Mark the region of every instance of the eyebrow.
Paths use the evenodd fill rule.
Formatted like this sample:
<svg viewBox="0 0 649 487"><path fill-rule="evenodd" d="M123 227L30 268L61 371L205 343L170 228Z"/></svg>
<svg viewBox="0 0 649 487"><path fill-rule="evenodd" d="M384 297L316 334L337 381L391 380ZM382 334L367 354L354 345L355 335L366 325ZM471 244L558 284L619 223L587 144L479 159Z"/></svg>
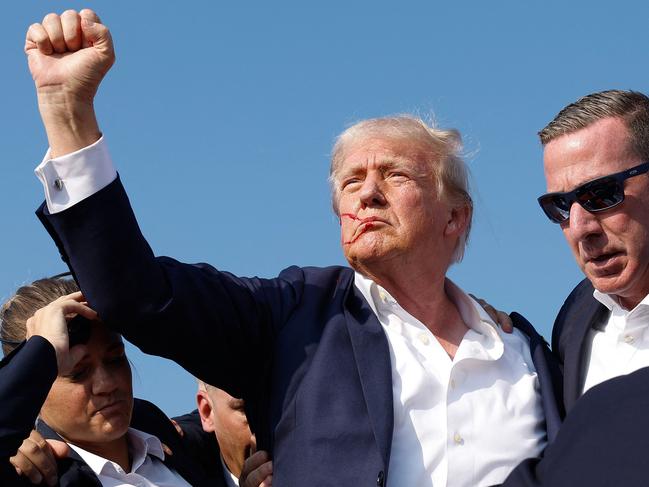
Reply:
<svg viewBox="0 0 649 487"><path fill-rule="evenodd" d="M378 166L383 170L387 169L391 169L400 165L408 165L413 162L411 159L400 156L392 156L388 157L386 156L377 161ZM365 171L367 160L363 163L353 163L347 166L343 165L338 173L338 177L341 178L347 177Z"/></svg>

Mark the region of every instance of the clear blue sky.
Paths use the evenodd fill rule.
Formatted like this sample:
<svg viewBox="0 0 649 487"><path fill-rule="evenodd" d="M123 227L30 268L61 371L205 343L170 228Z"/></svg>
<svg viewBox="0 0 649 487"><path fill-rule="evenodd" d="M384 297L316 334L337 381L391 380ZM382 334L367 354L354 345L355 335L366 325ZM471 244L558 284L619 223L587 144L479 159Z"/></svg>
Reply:
<svg viewBox="0 0 649 487"><path fill-rule="evenodd" d="M85 2L32 1L7 2L0 20L2 55L0 138L2 148L0 294L4 301L21 283L65 270L54 246L32 213L42 199L42 190L32 171L48 147L37 111L33 87L22 52L25 29L49 12L94 7L113 33L118 60L101 89L96 104L100 122L143 229L155 251L191 262L205 261L242 275L273 276L289 264L322 265L344 263L339 247L338 224L331 212L327 185L328 155L334 136L351 123L362 118L405 112L433 115L441 126L458 128L462 132L472 173L476 215L467 257L449 273L461 286L504 309L522 311L547 338L563 298L582 277L557 226L548 223L535 202L544 189L540 147L535 134L562 106L587 93L610 88L629 88L649 92L646 25L649 4L643 1L445 2L424 1L218 2L89 1ZM138 372L135 378L136 393L157 403L172 415L194 408L194 382L181 368L157 358L145 357L131 347L129 352Z"/></svg>

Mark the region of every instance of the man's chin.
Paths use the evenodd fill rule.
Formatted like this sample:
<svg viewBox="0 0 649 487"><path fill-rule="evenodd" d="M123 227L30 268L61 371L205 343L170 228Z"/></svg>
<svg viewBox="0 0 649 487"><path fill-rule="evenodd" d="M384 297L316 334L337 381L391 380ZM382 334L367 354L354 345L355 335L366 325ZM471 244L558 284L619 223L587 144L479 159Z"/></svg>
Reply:
<svg viewBox="0 0 649 487"><path fill-rule="evenodd" d="M594 288L603 293L611 295L623 295L629 284L626 280L623 272L602 275L594 274L588 275L588 277Z"/></svg>

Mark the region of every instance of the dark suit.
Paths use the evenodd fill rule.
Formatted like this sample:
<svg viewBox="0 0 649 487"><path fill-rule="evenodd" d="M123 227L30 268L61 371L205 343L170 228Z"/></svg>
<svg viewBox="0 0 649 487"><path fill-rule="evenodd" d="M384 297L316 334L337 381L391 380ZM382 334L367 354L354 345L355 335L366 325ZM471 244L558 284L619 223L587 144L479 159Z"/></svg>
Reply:
<svg viewBox="0 0 649 487"><path fill-rule="evenodd" d="M0 362L0 452L0 485L5 486L33 485L24 478L19 478L8 461L9 457L15 454L22 441L29 436L41 407L56 376L56 358L53 347L43 338L35 336L12 352ZM181 437L165 414L149 402L136 399L131 426L156 436L171 449L173 455L165 455L165 465L175 470L193 486L208 486L225 487L224 476L219 458L219 451L213 435ZM69 457L58 461L59 486L85 486L102 487L94 473L75 451L71 450ZM46 424L39 420L35 428L47 439L63 439ZM201 464L194 455L194 450L200 448L212 458L207 464Z"/></svg>
<svg viewBox="0 0 649 487"><path fill-rule="evenodd" d="M571 410L580 396L583 386L584 374L590 348L587 338L590 330L604 325L610 313L608 309L593 297L594 288L588 279L584 279L571 293L565 301L555 321L552 337L552 349L559 357L563 365L564 381L564 399L566 411Z"/></svg>
<svg viewBox="0 0 649 487"><path fill-rule="evenodd" d="M98 193L63 212L49 216L42 206L39 215L76 277L86 297L104 321L146 352L173 359L199 378L246 400L246 411L261 448L270 449L274 457L274 482L280 486L327 485L346 486L383 485L387 478L393 426L392 385L390 355L387 339L380 323L354 283L354 271L344 267L312 268L289 267L274 279L240 278L205 264L187 265L168 258L155 258L139 230L121 183L117 180ZM543 394L550 435L557 430L559 414L555 401L553 380L559 380L557 370L549 363L543 339L529 326L535 362Z"/></svg>
<svg viewBox="0 0 649 487"><path fill-rule="evenodd" d="M515 470L505 482L505 487L570 487L577 486L600 487L646 487L649 483L649 462L646 455L649 447L649 368L644 368L630 374L608 380L588 390L585 394L581 395L590 346L587 339L590 330L604 326L610 314L609 310L593 297L593 286L586 278L568 296L557 317L553 331L553 349L563 361L565 407L568 413L556 440L545 451L542 461L529 461Z"/></svg>
<svg viewBox="0 0 649 487"><path fill-rule="evenodd" d="M649 483L649 462L647 456L649 442L649 368L643 368L631 374L614 378L589 389L576 403L568 414L556 440L546 448L542 461L529 461L515 470L505 483L503 487L573 487L577 486L600 487L646 487Z"/></svg>

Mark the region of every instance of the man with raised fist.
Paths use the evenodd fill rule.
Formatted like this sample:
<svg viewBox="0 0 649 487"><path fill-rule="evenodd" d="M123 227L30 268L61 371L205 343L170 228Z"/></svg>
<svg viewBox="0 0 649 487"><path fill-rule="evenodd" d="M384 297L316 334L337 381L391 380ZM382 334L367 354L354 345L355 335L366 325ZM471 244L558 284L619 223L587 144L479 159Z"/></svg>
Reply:
<svg viewBox="0 0 649 487"><path fill-rule="evenodd" d="M204 264L190 265L154 255L141 234L98 127L92 99L103 76L115 60L110 35L94 13L86 10L49 16L28 31L26 48L51 149L36 171L44 186L46 202L38 213L78 281L85 297L104 321L146 352L173 359L198 378L244 400L247 416L260 448L269 450L273 459L273 481L280 486L428 486L484 486L501 482L522 459L538 456L558 430L561 413L557 406L560 375L543 340L521 316L513 332L504 333L476 302L446 277L447 269L462 258L472 218L472 206L458 132L433 128L415 117L403 116L364 120L344 131L334 146L331 169L334 210L340 219L342 248L350 267L289 267L274 279L241 278Z"/></svg>

